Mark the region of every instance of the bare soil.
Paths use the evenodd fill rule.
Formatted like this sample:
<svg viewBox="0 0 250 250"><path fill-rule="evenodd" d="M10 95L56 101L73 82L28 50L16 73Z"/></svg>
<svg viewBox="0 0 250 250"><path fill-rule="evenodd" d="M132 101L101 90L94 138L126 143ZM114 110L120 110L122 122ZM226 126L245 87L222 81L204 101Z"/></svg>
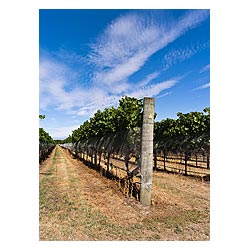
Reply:
<svg viewBox="0 0 250 250"><path fill-rule="evenodd" d="M80 161L72 157L68 151L58 146L56 146L49 158L40 165L40 222L39 226L40 232L40 240L160 240L209 240L210 236L210 187L209 182L203 182L199 179L196 179L175 174L171 174L155 172L153 178L152 205L149 207L142 206L135 198L128 198L123 195L117 182L107 179L94 170L87 167Z"/></svg>

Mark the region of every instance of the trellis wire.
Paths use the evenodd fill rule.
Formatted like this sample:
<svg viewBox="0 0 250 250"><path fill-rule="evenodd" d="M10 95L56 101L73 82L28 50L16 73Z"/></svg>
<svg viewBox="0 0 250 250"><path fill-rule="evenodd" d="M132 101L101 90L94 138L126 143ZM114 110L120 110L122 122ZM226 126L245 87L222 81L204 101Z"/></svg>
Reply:
<svg viewBox="0 0 250 250"><path fill-rule="evenodd" d="M86 140L81 140L75 143L71 143L61 144L61 146L69 150L87 165L95 169L107 177L118 181L124 193L128 196L134 196L139 200L140 171L139 173L140 164L141 138L141 128L135 128L126 131L122 131L115 133L109 133L101 137L93 137Z"/></svg>
<svg viewBox="0 0 250 250"><path fill-rule="evenodd" d="M210 144L207 139L207 134L205 133L199 136L190 136L171 138L166 138L154 142L154 170L161 169L165 171L171 172L180 173L185 175L204 176L210 175Z"/></svg>
<svg viewBox="0 0 250 250"><path fill-rule="evenodd" d="M125 131L121 131L116 133L109 133L101 137L93 137L73 143L69 143L61 144L61 146L68 149L72 154L80 159L87 165L95 169L107 177L118 181L125 194L129 196L133 195L139 200L140 179L141 137L141 128L136 128ZM191 147L187 144L192 138L186 138L183 140L177 138L179 147L174 147L173 142L167 141L154 141L154 166L155 170L160 170L187 175L201 176L207 176L210 172L209 160L210 154L209 145L201 143Z"/></svg>

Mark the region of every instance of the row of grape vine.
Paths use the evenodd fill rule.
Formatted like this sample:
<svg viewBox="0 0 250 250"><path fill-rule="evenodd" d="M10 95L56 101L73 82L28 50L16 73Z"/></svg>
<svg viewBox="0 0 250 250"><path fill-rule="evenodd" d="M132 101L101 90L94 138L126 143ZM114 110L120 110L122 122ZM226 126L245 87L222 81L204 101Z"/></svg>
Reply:
<svg viewBox="0 0 250 250"><path fill-rule="evenodd" d="M50 154L55 146L55 142L48 132L46 132L43 128L39 128L39 162L41 162L45 160ZM39 119L44 119L45 117L45 115L39 115Z"/></svg>
<svg viewBox="0 0 250 250"><path fill-rule="evenodd" d="M162 167L164 171L167 171L167 165L172 157L183 158L183 162L184 168L183 173L187 175L190 162L195 158L195 164L197 168L198 159L202 156L206 163L206 168L210 168L209 162L210 152L210 108L204 108L203 112L192 112L185 114L179 112L176 119L169 118L156 122L154 128L154 169L156 170ZM66 143L73 151L81 153L89 153L93 154L93 158L98 154L105 154L107 160L106 164L109 164L109 159L112 154L110 145L100 148L100 142L106 140L111 143L111 138L116 138L116 141L123 141L124 136L130 131L138 132L138 127L141 127L142 122L143 100L138 99L125 96L120 100L118 108L106 108L102 111L98 110L91 118L83 123L78 129L74 130L70 136L61 142L62 144ZM122 155L127 169L128 164L128 160L134 157L134 148L138 149L138 145L131 144ZM163 160L163 165L158 163ZM78 145L85 145L82 148ZM116 150L115 154L120 151Z"/></svg>

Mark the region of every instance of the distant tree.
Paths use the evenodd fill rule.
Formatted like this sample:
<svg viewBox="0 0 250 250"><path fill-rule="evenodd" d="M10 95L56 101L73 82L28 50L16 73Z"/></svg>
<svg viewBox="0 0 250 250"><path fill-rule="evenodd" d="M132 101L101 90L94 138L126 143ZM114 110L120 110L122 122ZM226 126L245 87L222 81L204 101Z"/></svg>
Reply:
<svg viewBox="0 0 250 250"><path fill-rule="evenodd" d="M45 115L39 115L39 119L45 119Z"/></svg>

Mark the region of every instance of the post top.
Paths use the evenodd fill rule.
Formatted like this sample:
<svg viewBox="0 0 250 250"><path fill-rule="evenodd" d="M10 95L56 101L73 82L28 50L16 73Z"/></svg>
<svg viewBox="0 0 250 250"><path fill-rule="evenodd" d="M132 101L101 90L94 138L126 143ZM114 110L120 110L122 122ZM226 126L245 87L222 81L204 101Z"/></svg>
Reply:
<svg viewBox="0 0 250 250"><path fill-rule="evenodd" d="M154 103L155 98L151 97L144 97L144 100L143 98L144 103Z"/></svg>

